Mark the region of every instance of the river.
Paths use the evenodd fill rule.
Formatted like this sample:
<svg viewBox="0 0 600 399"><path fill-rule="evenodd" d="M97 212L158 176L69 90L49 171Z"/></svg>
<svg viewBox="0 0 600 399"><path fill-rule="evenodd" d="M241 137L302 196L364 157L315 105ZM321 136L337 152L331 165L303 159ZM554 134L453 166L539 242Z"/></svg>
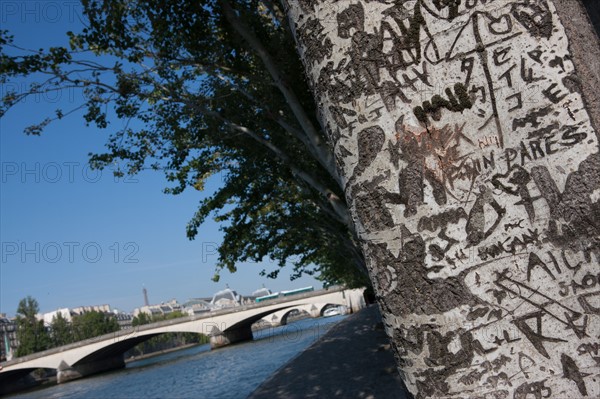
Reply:
<svg viewBox="0 0 600 399"><path fill-rule="evenodd" d="M95 399L106 398L191 398L195 399L244 398L254 391L265 379L320 337L345 316L336 316L328 318L305 319L281 327L265 329L254 333L255 340L211 351L208 344L193 347L142 360L131 362L123 369L18 394L6 396L11 399L24 398L40 399L59 398L91 398Z"/></svg>

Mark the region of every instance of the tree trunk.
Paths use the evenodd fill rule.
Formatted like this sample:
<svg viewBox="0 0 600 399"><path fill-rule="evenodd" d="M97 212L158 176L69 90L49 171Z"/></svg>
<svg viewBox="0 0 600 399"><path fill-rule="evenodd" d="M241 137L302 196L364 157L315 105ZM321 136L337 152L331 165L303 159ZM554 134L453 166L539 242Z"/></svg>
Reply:
<svg viewBox="0 0 600 399"><path fill-rule="evenodd" d="M600 123L598 84L600 65L599 44L580 2L539 0L421 0L397 1L300 0L287 3L290 20L345 187L346 196L403 378L415 397L520 399L600 397L600 269L600 160L596 124Z"/></svg>

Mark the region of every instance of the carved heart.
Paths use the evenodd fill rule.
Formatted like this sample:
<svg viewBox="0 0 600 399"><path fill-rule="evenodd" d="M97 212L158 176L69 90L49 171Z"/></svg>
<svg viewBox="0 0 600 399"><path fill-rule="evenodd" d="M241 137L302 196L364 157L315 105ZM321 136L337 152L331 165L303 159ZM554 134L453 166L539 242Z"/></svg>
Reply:
<svg viewBox="0 0 600 399"><path fill-rule="evenodd" d="M491 33L498 35L509 33L512 29L512 21L510 15L504 14L498 18L490 17L490 22L488 26Z"/></svg>

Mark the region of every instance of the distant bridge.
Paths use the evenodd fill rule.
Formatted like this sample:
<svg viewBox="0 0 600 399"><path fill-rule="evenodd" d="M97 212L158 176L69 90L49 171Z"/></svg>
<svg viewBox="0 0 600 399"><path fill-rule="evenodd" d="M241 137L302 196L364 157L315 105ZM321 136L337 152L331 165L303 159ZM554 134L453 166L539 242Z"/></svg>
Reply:
<svg viewBox="0 0 600 399"><path fill-rule="evenodd" d="M334 288L327 290L322 290L280 298L255 304L230 308L199 315L190 316L139 326L40 352L8 361L0 364L0 394L8 392L12 385L18 386L17 381L34 370L40 368L57 370L57 382L60 383L105 371L124 367L124 353L138 344L158 335L169 332L184 332L201 333L210 337L211 348L217 348L237 342L253 339L251 325L262 318L271 315L270 319L278 324L285 324L288 314L295 309L306 311L313 317L319 317L328 305L345 305L352 313L364 307L363 289L352 289Z"/></svg>

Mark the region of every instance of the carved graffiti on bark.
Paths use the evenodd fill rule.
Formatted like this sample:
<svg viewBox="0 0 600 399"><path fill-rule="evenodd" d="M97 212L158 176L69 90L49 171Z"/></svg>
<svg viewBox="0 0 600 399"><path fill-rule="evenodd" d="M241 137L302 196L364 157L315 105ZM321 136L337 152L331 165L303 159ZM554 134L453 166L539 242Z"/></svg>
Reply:
<svg viewBox="0 0 600 399"><path fill-rule="evenodd" d="M552 397L600 396L600 387L593 383L600 361L594 342L600 334L600 295L597 266L600 261L600 155L598 141L581 96L580 80L572 61L566 35L551 0L424 0L402 1L304 0L301 5L289 2L300 47L338 163L345 178L345 192L368 263L384 319L407 384L416 397L538 399Z"/></svg>

